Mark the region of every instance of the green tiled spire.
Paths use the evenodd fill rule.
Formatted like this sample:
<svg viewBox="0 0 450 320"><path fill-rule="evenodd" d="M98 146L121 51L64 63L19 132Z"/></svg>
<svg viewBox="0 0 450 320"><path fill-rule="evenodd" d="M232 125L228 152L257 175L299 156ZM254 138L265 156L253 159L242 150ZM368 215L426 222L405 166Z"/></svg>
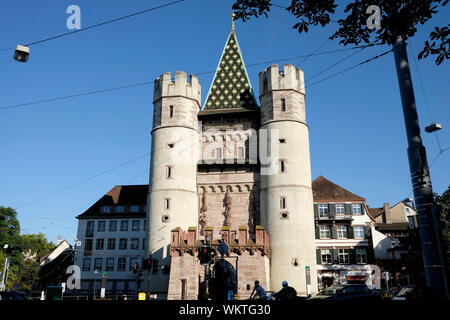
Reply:
<svg viewBox="0 0 450 320"><path fill-rule="evenodd" d="M233 22L231 30L217 68L214 78L204 105L203 110L210 109L248 108L255 108L257 105L252 89L239 46L236 35Z"/></svg>

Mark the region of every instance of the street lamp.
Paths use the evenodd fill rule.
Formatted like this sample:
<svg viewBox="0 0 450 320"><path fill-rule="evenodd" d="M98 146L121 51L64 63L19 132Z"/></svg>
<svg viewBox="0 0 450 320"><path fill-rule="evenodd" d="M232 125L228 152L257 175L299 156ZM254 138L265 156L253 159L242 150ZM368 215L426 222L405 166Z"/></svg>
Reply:
<svg viewBox="0 0 450 320"><path fill-rule="evenodd" d="M29 47L21 45L17 45L14 55L14 59L20 62L27 62L29 57L30 51Z"/></svg>
<svg viewBox="0 0 450 320"><path fill-rule="evenodd" d="M94 289L93 296L93 300L95 300L96 286L96 280L98 272L97 268L96 270L95 268L94 275Z"/></svg>

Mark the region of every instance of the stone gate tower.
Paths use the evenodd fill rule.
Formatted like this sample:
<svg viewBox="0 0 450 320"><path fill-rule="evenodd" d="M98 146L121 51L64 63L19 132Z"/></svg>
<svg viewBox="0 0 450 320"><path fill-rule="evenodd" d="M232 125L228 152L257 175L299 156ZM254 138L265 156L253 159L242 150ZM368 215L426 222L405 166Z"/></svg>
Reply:
<svg viewBox="0 0 450 320"><path fill-rule="evenodd" d="M197 126L197 114L201 106L201 88L197 78L191 75L188 82L186 72L177 71L173 82L170 71L156 79L154 85L154 107L150 172L147 223L147 237L148 241L146 257L150 255L158 260L158 269L150 271L144 278L144 288L152 292L168 292L169 270L171 261L168 249L170 242L170 231L176 227L187 228L198 224L197 170L199 134Z"/></svg>
<svg viewBox="0 0 450 320"><path fill-rule="evenodd" d="M259 73L259 87L261 107L260 149L264 139L264 130L267 130L267 137L268 143L273 139L274 143L269 149L271 160L270 164L265 166L262 160L260 177L261 183L261 222L268 232L270 238L271 260L271 271L270 275L271 289L277 292L281 287L281 283L285 280L303 296L310 290L315 293L317 289L316 260L313 206L309 145L309 129L306 123L305 112L305 92L303 71L289 64L285 64L283 72L278 69L278 65L273 65Z"/></svg>

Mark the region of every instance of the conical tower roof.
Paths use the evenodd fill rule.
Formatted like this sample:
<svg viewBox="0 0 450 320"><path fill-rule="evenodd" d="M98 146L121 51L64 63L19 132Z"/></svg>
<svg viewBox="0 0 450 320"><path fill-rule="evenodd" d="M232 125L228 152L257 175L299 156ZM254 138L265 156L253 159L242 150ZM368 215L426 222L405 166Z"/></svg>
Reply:
<svg viewBox="0 0 450 320"><path fill-rule="evenodd" d="M247 72L236 34L233 21L232 27L224 48L215 73L214 79L210 88L202 110L210 110L214 109L218 111L222 109L226 110L236 108L256 108L257 104Z"/></svg>

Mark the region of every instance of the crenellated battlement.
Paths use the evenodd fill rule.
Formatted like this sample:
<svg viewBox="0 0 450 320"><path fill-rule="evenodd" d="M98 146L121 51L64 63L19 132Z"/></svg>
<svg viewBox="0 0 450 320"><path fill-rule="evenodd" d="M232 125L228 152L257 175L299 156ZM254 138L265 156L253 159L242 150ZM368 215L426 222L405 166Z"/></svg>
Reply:
<svg viewBox="0 0 450 320"><path fill-rule="evenodd" d="M290 64L284 64L284 69L280 71L278 65L274 64L259 73L259 92L260 96L261 96L270 91L275 90L287 90L291 89L299 92L305 94L304 75L302 70Z"/></svg>
<svg viewBox="0 0 450 320"><path fill-rule="evenodd" d="M200 106L201 104L201 86L198 79L195 75L189 75L189 82L187 79L187 74L183 71L177 71L175 74L175 78L173 82L171 72L167 72L162 75L155 80L154 85L154 90L153 103L162 97L173 96L181 96L189 98L197 101Z"/></svg>
<svg viewBox="0 0 450 320"><path fill-rule="evenodd" d="M268 233L262 226L256 226L255 237L253 240L249 235L248 228L244 226L239 228L239 230L230 230L229 227L223 227L220 231L220 235L221 239L215 239L214 236L213 227L209 226L205 228L205 232L210 238L212 248L216 248L220 245L221 241L225 241L229 247L229 252L240 255L247 250L251 254L258 252L262 255L270 256L270 245ZM204 244L204 240L197 239L197 227L192 227L185 231L180 228L176 228L171 231L170 252L171 256L179 256L188 253L192 255L196 255L199 246ZM237 236L233 238L232 233Z"/></svg>

